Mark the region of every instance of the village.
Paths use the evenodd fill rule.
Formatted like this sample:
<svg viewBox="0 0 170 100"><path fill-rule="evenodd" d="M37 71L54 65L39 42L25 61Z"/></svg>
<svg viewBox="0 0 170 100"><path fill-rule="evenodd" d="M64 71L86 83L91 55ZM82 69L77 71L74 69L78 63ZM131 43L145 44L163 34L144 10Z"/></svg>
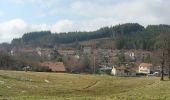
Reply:
<svg viewBox="0 0 170 100"><path fill-rule="evenodd" d="M78 50L74 48L69 47L61 48L57 48L57 47L50 49L52 48L39 48L41 47L34 48L27 46L29 47L19 48L12 48L9 52L11 56L19 57L28 61L36 63L36 65L40 67L44 67L48 68L51 72L55 72L74 73L83 73L100 74L104 74L116 76L132 77L139 76L159 76L161 70L160 65L156 63L152 63L153 53L148 51L122 50L105 49L101 48L95 48L88 46L84 46L80 49ZM24 69L31 70L32 66L28 64L28 65L24 67Z"/></svg>

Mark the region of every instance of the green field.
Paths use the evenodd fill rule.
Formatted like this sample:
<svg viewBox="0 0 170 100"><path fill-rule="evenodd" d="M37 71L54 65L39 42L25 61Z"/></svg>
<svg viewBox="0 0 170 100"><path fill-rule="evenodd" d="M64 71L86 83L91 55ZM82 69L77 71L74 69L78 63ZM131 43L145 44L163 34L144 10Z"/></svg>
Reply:
<svg viewBox="0 0 170 100"><path fill-rule="evenodd" d="M166 80L167 81L159 81L159 78L150 77L142 78L136 78L116 77L104 75L81 75L77 74L55 73L47 73L27 72L5 71L0 71L0 100L64 100L118 100L170 100L170 81Z"/></svg>

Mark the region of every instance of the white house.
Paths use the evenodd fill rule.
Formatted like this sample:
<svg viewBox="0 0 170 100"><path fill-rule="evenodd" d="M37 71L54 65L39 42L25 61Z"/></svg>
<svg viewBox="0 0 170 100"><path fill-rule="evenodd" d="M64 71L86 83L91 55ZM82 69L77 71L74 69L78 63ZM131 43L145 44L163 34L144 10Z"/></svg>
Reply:
<svg viewBox="0 0 170 100"><path fill-rule="evenodd" d="M138 73L149 74L150 73L153 66L152 64L148 63L141 63L138 68Z"/></svg>
<svg viewBox="0 0 170 100"><path fill-rule="evenodd" d="M135 56L136 56L134 52L126 52L125 54L127 58L128 56L128 59L135 60Z"/></svg>
<svg viewBox="0 0 170 100"><path fill-rule="evenodd" d="M10 52L11 56L14 56L14 51L12 49Z"/></svg>
<svg viewBox="0 0 170 100"><path fill-rule="evenodd" d="M36 50L38 55L41 56L42 56L41 48L39 47L37 47Z"/></svg>
<svg viewBox="0 0 170 100"><path fill-rule="evenodd" d="M135 53L134 52L130 52L129 56L131 57L135 57Z"/></svg>
<svg viewBox="0 0 170 100"><path fill-rule="evenodd" d="M123 66L119 66L121 67L113 67L111 71L111 74L115 76L127 76L125 69Z"/></svg>
<svg viewBox="0 0 170 100"><path fill-rule="evenodd" d="M115 76L136 76L136 69L132 68L128 68L122 65L123 66L117 67L113 67L111 71L111 74Z"/></svg>

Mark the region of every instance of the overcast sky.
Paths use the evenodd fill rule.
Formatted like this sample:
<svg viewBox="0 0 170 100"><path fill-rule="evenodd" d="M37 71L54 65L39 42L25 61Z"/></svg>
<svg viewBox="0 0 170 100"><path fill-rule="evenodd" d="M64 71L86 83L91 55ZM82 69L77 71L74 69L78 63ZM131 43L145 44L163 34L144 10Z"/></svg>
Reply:
<svg viewBox="0 0 170 100"><path fill-rule="evenodd" d="M145 26L149 24L170 24L170 0L0 0L0 42L10 42L14 38L21 37L25 32L45 30L50 30L53 32L58 32L79 31L92 31L104 26L110 26L125 23L139 23Z"/></svg>

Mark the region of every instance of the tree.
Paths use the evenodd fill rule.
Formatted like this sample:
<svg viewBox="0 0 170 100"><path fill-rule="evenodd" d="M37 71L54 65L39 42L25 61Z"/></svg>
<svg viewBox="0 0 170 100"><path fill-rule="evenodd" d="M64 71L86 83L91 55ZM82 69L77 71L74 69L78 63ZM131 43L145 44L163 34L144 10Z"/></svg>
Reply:
<svg viewBox="0 0 170 100"><path fill-rule="evenodd" d="M164 80L164 69L165 65L164 67L165 61L165 54L163 50L161 60L161 80Z"/></svg>
<svg viewBox="0 0 170 100"><path fill-rule="evenodd" d="M119 64L126 62L124 61L126 61L124 51L123 50L119 52L121 53L118 54L118 58L119 62L118 60Z"/></svg>
<svg viewBox="0 0 170 100"><path fill-rule="evenodd" d="M168 39L167 43L168 41L167 46L167 59L168 71L168 77L170 80L170 39ZM170 35L169 36L170 38Z"/></svg>
<svg viewBox="0 0 170 100"><path fill-rule="evenodd" d="M169 60L169 53L168 55L170 48L170 44L169 46L170 42L169 35L167 34L161 34L157 39L157 41L155 45L156 45L156 49L158 50L160 58L161 68L161 80L164 80L164 73L165 65L168 58ZM170 76L170 66L169 68L169 78Z"/></svg>

